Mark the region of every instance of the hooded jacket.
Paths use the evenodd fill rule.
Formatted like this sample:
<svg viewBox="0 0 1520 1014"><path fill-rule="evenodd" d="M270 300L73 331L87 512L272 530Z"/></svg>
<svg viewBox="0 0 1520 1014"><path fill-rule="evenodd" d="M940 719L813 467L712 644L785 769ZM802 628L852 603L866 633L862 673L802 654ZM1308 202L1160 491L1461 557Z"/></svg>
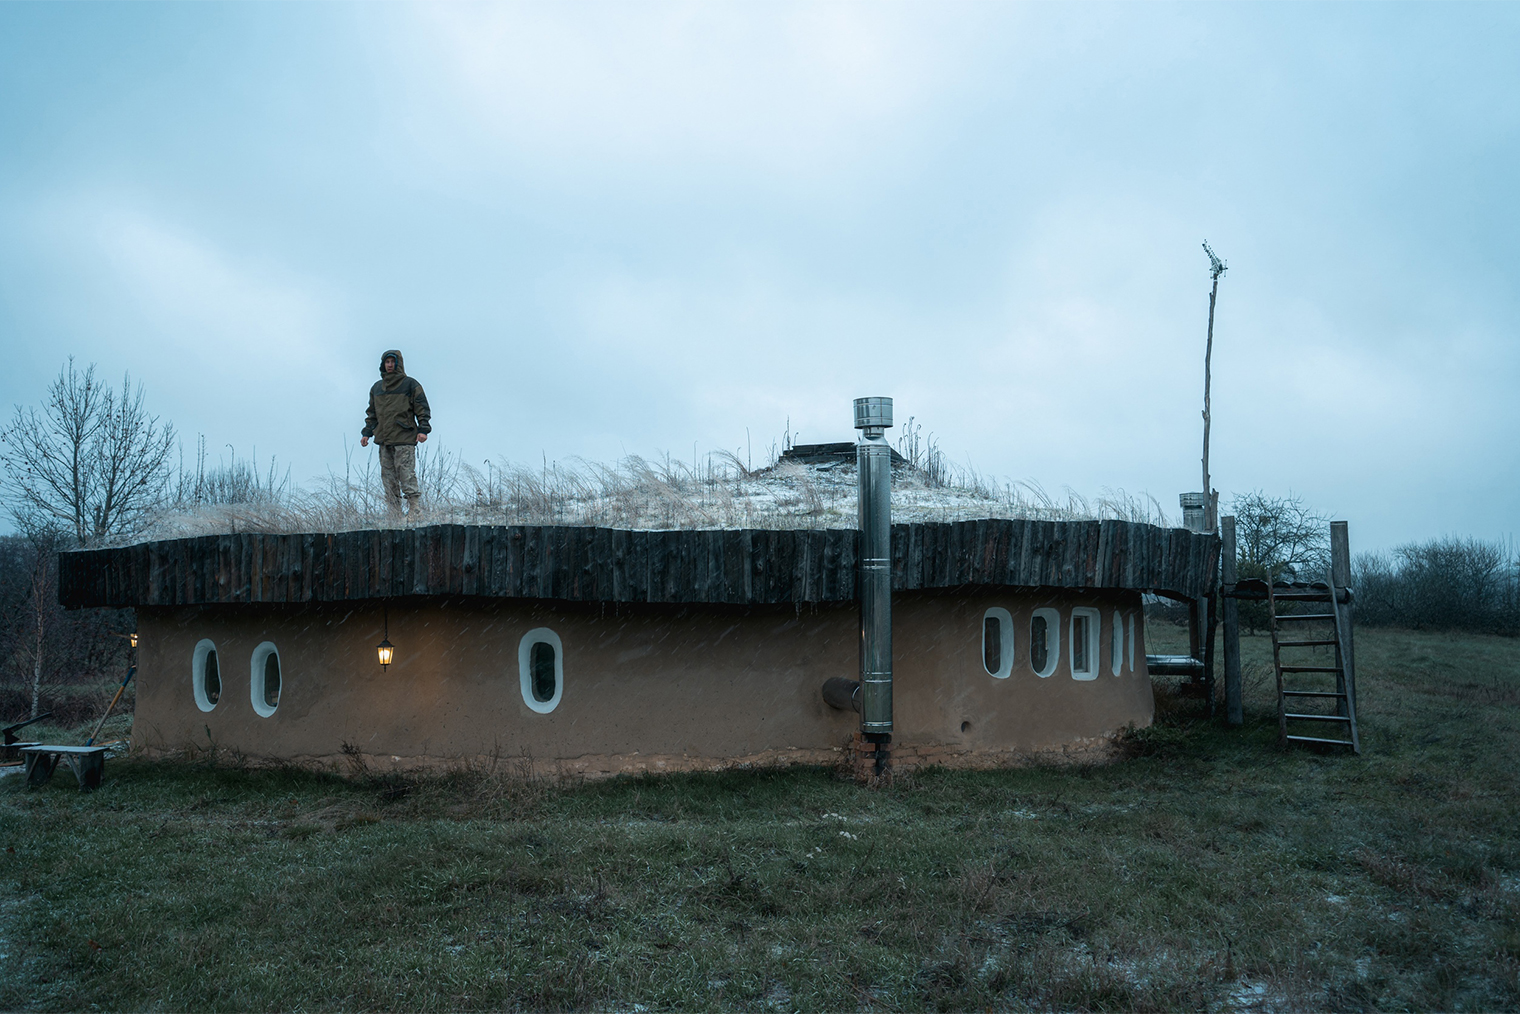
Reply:
<svg viewBox="0 0 1520 1014"><path fill-rule="evenodd" d="M360 435L371 438L381 445L415 444L418 433L431 433L430 408L421 384L405 374L403 357L398 349L382 353L379 367L381 378L371 388L365 425ZM388 375L383 365L387 357L396 357L396 370Z"/></svg>

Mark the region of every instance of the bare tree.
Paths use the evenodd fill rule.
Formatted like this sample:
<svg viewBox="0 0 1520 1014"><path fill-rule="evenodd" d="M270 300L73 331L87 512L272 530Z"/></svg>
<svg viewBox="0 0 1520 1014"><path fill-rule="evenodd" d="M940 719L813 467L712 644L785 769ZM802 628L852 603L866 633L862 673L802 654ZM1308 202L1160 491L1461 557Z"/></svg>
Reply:
<svg viewBox="0 0 1520 1014"><path fill-rule="evenodd" d="M1232 497L1231 510L1237 520L1237 573L1240 578L1259 578L1271 581L1282 579L1292 580L1322 572L1328 564L1328 518L1309 509L1299 496L1273 497L1259 490ZM1268 611L1265 603L1246 601L1238 604L1238 618L1252 634L1267 624Z"/></svg>
<svg viewBox="0 0 1520 1014"><path fill-rule="evenodd" d="M1296 495L1273 497L1259 490L1234 496L1230 507L1237 520L1238 563L1242 577L1281 578L1296 579L1303 574L1314 574L1325 567L1327 558L1328 518L1313 511Z"/></svg>
<svg viewBox="0 0 1520 1014"><path fill-rule="evenodd" d="M170 453L176 441L173 426L147 413L141 384L134 389L127 375L118 394L98 381L93 363L81 373L71 358L50 386L41 409L17 406L11 424L0 433L0 463L5 469L0 481L6 508L22 529L29 532L58 528L71 531L80 546L105 536L133 530L146 516L161 505L170 481Z"/></svg>

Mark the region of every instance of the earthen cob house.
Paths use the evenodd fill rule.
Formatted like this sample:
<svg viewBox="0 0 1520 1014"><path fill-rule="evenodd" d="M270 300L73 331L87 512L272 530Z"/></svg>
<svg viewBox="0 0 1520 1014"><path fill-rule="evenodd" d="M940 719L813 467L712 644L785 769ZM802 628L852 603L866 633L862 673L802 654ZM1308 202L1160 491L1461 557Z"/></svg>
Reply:
<svg viewBox="0 0 1520 1014"><path fill-rule="evenodd" d="M832 706L821 691L827 679L854 679L862 670L860 533L855 530L636 531L552 526L438 526L340 533L223 535L68 553L61 560L60 598L66 606L133 606L138 614L139 671L132 749L148 756L211 743L250 757L323 764L357 751L373 766L419 767L486 757L529 757L541 768L588 775L773 763L835 763L859 750L862 723L835 685ZM890 528L890 737L893 765L997 766L1033 753L1081 747L1153 718L1141 605L1143 591L1196 600L1213 588L1219 545L1216 537L1122 521L1060 522L992 520Z"/></svg>

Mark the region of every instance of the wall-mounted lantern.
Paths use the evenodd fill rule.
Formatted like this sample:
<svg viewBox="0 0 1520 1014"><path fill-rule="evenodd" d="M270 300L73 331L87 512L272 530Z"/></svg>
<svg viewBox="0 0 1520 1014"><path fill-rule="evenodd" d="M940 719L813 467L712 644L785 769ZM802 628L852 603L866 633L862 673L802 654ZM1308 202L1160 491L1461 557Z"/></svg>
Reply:
<svg viewBox="0 0 1520 1014"><path fill-rule="evenodd" d="M129 634L129 641L131 649L136 649L138 646L138 634L134 631Z"/></svg>
<svg viewBox="0 0 1520 1014"><path fill-rule="evenodd" d="M394 647L388 639L388 606L385 613L383 639L377 646L377 654L380 665L384 668L393 662L394 652Z"/></svg>

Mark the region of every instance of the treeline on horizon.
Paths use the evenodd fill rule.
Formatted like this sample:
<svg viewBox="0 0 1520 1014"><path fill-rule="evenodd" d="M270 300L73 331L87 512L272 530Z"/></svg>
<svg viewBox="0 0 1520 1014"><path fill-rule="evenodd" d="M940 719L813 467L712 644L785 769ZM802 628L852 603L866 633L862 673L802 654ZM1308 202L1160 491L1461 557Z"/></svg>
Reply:
<svg viewBox="0 0 1520 1014"><path fill-rule="evenodd" d="M1512 545L1469 538L1446 537L1404 546L1390 552L1359 554L1354 567L1355 616L1357 623L1425 630L1447 630L1515 636L1520 633L1520 558Z"/></svg>

